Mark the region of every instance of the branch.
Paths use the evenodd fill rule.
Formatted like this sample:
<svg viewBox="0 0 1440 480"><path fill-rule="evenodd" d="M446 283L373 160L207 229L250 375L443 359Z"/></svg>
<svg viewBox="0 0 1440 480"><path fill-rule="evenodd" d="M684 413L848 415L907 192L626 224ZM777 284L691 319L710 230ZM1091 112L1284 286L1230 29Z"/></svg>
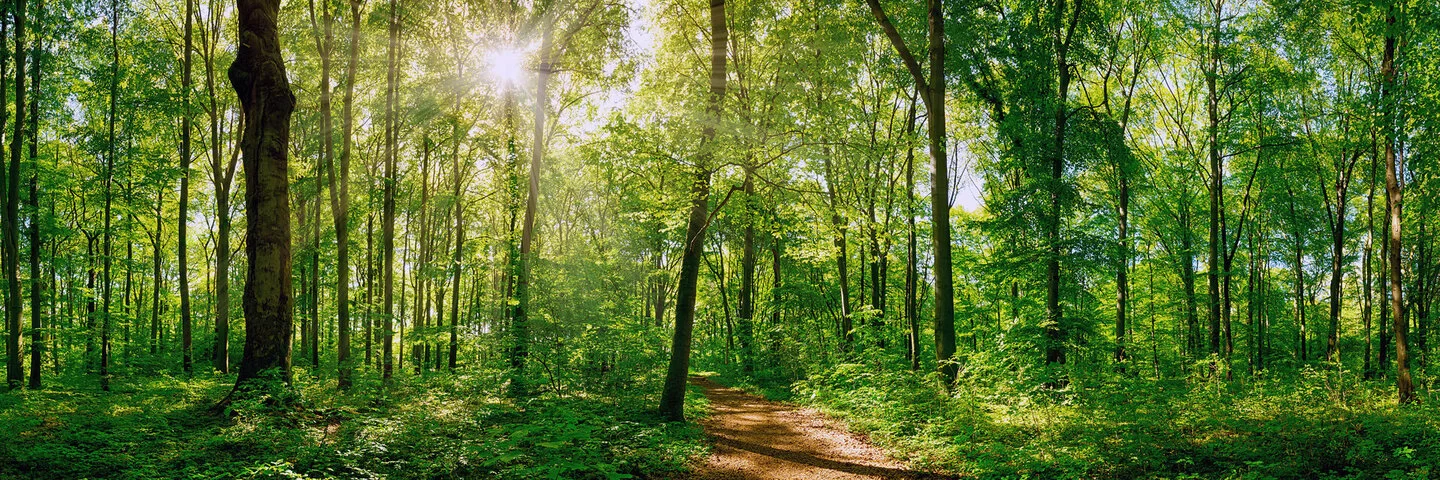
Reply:
<svg viewBox="0 0 1440 480"><path fill-rule="evenodd" d="M921 94L922 98L930 98L930 89L920 65L913 54L908 48L898 31L884 11L878 0L866 0L867 5L889 40L894 47L914 79Z"/></svg>

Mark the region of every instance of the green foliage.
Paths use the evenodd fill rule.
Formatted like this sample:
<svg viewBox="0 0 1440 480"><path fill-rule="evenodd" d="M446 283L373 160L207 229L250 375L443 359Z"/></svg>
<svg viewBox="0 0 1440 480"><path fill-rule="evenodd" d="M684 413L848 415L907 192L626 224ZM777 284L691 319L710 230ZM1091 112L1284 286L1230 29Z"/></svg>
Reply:
<svg viewBox="0 0 1440 480"><path fill-rule="evenodd" d="M995 376L967 377L952 395L938 387L933 374L921 375L846 363L793 386L795 397L845 421L880 444L893 449L915 464L980 478L1216 478L1239 479L1307 478L1427 478L1440 467L1440 440L1434 434L1438 409L1431 405L1397 409L1389 385L1358 381L1354 374L1306 370L1297 380L1263 378L1250 383L1150 381L1130 378L1076 378L1067 390L1019 389Z"/></svg>
<svg viewBox="0 0 1440 480"><path fill-rule="evenodd" d="M14 440L1 443L0 478L243 478L247 479L398 478L615 479L683 472L689 459L705 452L697 425L664 423L650 413L652 384L614 396L541 397L513 404L499 397L498 375L467 375L408 378L384 389L376 382L359 382L352 394L339 394L330 385L310 382L302 374L293 388L277 382L262 382L247 395L238 395L223 411L214 408L233 380L224 376L207 376L188 381L164 376L136 383L118 384L113 394L63 388L0 396L0 431L15 432ZM704 411L705 402L692 402L695 416ZM83 378L66 378L64 383L91 384Z"/></svg>

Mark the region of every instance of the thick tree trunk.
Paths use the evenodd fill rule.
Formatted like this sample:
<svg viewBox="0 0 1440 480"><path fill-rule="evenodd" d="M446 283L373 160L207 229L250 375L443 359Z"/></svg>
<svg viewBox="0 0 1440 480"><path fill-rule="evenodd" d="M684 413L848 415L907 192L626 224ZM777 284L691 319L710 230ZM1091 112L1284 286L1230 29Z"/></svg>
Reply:
<svg viewBox="0 0 1440 480"><path fill-rule="evenodd" d="M287 150L290 130L290 117L295 105L295 98L288 84L278 34L279 0L237 0L238 22L237 55L227 74L240 100L245 121L240 145L246 182L247 276L243 301L246 329L245 345L236 388L275 369L288 384L290 377L294 306L292 272L288 164Z"/></svg>
<svg viewBox="0 0 1440 480"><path fill-rule="evenodd" d="M711 67L709 78L709 92L706 113L714 121L706 123L702 129L700 151L696 164L691 203L677 296L675 326L672 339L671 356L659 406L660 414L670 421L684 421L684 399L689 368L700 262L703 253L709 201L712 152L716 135L715 124L721 116L721 107L727 88L727 53L728 31L725 0L710 0Z"/></svg>

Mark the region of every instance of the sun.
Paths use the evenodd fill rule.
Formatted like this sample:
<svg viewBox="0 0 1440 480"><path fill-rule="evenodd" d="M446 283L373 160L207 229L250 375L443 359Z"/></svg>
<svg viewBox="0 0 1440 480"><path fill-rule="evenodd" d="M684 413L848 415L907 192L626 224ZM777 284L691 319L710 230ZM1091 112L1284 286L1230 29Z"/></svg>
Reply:
<svg viewBox="0 0 1440 480"><path fill-rule="evenodd" d="M511 48L505 48L490 51L486 56L486 66L488 70L488 75L502 87L518 85L522 83L526 74L526 69L524 63L524 55L522 51Z"/></svg>

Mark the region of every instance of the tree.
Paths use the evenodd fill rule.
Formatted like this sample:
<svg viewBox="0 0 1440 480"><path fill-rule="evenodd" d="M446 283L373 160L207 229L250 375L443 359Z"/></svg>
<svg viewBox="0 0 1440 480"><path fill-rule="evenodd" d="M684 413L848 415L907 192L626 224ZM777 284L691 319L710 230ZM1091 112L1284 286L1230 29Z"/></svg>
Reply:
<svg viewBox="0 0 1440 480"><path fill-rule="evenodd" d="M184 39L182 67L181 100L180 155L181 171L180 175L179 216L177 223L177 246L182 334L182 369L187 373L193 372L193 321L190 301L188 263L188 235L187 224L189 223L191 142L192 129L190 123L190 101L192 85L193 45L193 36L194 0L185 0ZM223 366L216 366L222 373L228 370ZM220 216L228 216L228 212L222 212ZM207 64L207 71L214 69ZM217 323L221 316L217 315ZM213 74L207 77L213 79Z"/></svg>
<svg viewBox="0 0 1440 480"><path fill-rule="evenodd" d="M386 86L384 141L385 146L384 161L384 197L382 227L382 289L384 312L382 359L383 378L388 380L393 376L394 296L394 274L395 192L397 180L396 149L398 127L396 118L397 48L400 26L396 0L391 0L389 6L389 38Z"/></svg>
<svg viewBox="0 0 1440 480"><path fill-rule="evenodd" d="M287 148L289 140L291 114L295 106L295 98L288 83L278 33L279 0L237 0L238 23L237 56L228 71L228 77L240 101L245 121L240 144L246 182L247 241L246 252L249 259L243 304L246 327L245 346L236 389L274 369L288 384L290 377L291 351L290 339L293 332L293 285L291 277L291 239Z"/></svg>
<svg viewBox="0 0 1440 480"><path fill-rule="evenodd" d="M14 22L15 48L15 124L10 146L10 159L6 176L3 226L4 234L3 241L4 267L6 279L5 312L9 336L7 348L10 353L7 365L7 382L11 389L18 389L25 378L21 361L21 318L22 292L18 273L19 267L19 200L20 166L23 156L26 121L26 104L25 69L27 53L25 46L26 0L17 0L11 15Z"/></svg>
<svg viewBox="0 0 1440 480"><path fill-rule="evenodd" d="M43 53L42 36L37 34L30 56L31 64L31 83L28 138L30 165L28 208L29 224L29 253L31 336L31 361L28 388L39 389L42 385L41 378L43 362L44 339L42 333L42 306L44 302L44 283L41 270L41 217L39 203L39 165L38 144L40 111L38 107L40 94L41 70L40 60ZM43 0L37 3L36 23L41 25L45 21Z"/></svg>
<svg viewBox="0 0 1440 480"><path fill-rule="evenodd" d="M110 18L111 68L107 120L107 140L108 150L105 161L103 227L103 247L102 260L103 268L101 336L100 385L102 390L110 391L110 376L109 369L111 361L110 347L111 307L113 285L112 276L112 215L114 172L117 154L115 129L119 88L119 72L120 52L118 42L119 17L120 13L118 0L112 0Z"/></svg>
<svg viewBox="0 0 1440 480"><path fill-rule="evenodd" d="M949 183L945 119L945 36L943 6L942 0L927 0L927 47L929 67L928 76L882 8L879 0L866 0L869 8L914 80L918 94L926 107L928 147L932 161L931 203L933 219L932 234L934 285L934 323L937 363L946 383L953 384L958 374L958 366L951 360L955 352L954 295L951 249Z"/></svg>
<svg viewBox="0 0 1440 480"><path fill-rule="evenodd" d="M1399 169L1395 149L1396 138L1395 103L1394 94L1396 74L1395 58L1397 46L1398 29L1395 13L1397 3L1392 1L1388 6L1385 22L1383 56L1381 69L1382 83L1380 96L1383 118L1385 166L1388 220L1388 261L1390 272L1390 309L1394 324L1392 329L1395 343L1396 379L1398 403L1403 405L1417 403L1410 371L1407 338L1409 324L1404 313L1401 249L1402 232L1401 213L1401 189L1399 183Z"/></svg>
<svg viewBox="0 0 1440 480"><path fill-rule="evenodd" d="M216 225L214 255L214 317L215 341L213 352L214 369L227 374L230 368L229 342L231 305L230 270L233 254L231 246L231 233L233 221L231 204L241 149L232 147L228 159L222 152L222 120L227 114L228 105L220 103L220 94L216 82L218 55L224 16L217 4L212 3L207 13L199 51L205 70L205 87L208 101L205 107L209 123L209 174L214 197ZM182 322L191 323L185 319L187 289L182 289ZM242 113L232 129L243 130L247 119ZM180 269L182 275L189 275L182 259ZM186 251L182 245L180 252ZM181 174L188 175L188 170Z"/></svg>
<svg viewBox="0 0 1440 480"><path fill-rule="evenodd" d="M677 294L675 327L673 332L670 358L659 408L661 415L671 421L684 421L684 399L689 369L700 262L704 249L705 231L708 225L712 151L715 147L716 125L721 119L721 110L727 87L728 29L725 0L710 0L710 60L709 89L706 105L706 121L702 128L699 153L694 165L695 175L691 189L691 201Z"/></svg>
<svg viewBox="0 0 1440 480"><path fill-rule="evenodd" d="M317 33L317 53L321 56L320 101L320 126L323 148L322 155L326 168L329 191L329 197L336 235L337 275L336 281L338 337L337 354L338 372L338 385L342 390L350 387L353 368L350 361L350 313L349 296L350 270L348 237L349 225L349 132L347 131L338 175L334 162L334 142L331 105L330 58L335 45L332 30L333 20L329 0L322 0L322 12L323 36ZM319 30L315 25L314 0L310 1L310 16L312 29ZM346 122L350 121L348 109L352 106L347 103ZM347 100L354 94L347 90ZM358 10L358 4L351 9ZM352 51L357 47L351 45Z"/></svg>

